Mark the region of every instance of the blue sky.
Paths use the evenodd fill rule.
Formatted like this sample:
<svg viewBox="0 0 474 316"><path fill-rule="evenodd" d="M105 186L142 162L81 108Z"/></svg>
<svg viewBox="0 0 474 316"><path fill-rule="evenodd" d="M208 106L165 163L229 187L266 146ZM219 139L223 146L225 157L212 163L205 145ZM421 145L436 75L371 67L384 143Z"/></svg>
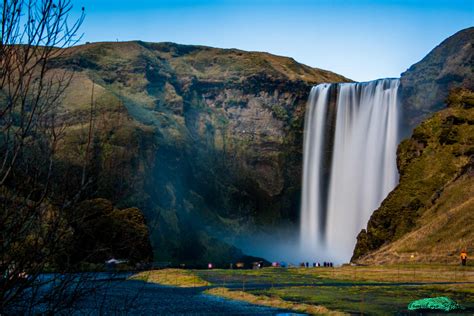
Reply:
<svg viewBox="0 0 474 316"><path fill-rule="evenodd" d="M207 0L153 0L72 0L77 9L84 5L87 16L82 28L84 33L83 42L140 40L153 42L170 41L185 44L197 44L217 47L269 52L279 55L289 56L304 64L333 71L355 80L364 81L385 77L397 77L412 64L418 61L445 38L466 27L474 26L474 0L425 1L421 0L345 0L265 0Z"/></svg>

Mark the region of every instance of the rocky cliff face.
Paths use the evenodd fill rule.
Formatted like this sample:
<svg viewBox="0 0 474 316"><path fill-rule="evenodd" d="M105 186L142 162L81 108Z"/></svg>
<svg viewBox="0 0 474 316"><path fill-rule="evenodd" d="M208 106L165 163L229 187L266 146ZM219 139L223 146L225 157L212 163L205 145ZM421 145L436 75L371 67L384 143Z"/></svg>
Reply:
<svg viewBox="0 0 474 316"><path fill-rule="evenodd" d="M151 231L156 260L176 260L182 262L200 260L225 261L242 253L228 243L229 237L272 228L283 223L292 224L297 217L300 191L302 138L305 104L311 85L323 82L341 82L349 80L334 73L301 65L291 59L268 54L163 43L128 42L124 43L94 43L69 49L64 57L53 62L52 67L74 73L73 81L64 98L65 118L69 125L62 152L63 160L80 163L78 158L86 145L85 133L88 123L91 96L93 98L94 154L88 170L95 178L96 196L110 199L120 207L138 206L145 212Z"/></svg>
<svg viewBox="0 0 474 316"><path fill-rule="evenodd" d="M474 89L474 26L458 32L445 40L420 61L412 66L405 72L401 76L401 82L400 91L402 102L405 112L406 123L408 126L408 133L422 121L427 118L433 113L442 109L445 107L445 100L450 90L457 87L462 87Z"/></svg>

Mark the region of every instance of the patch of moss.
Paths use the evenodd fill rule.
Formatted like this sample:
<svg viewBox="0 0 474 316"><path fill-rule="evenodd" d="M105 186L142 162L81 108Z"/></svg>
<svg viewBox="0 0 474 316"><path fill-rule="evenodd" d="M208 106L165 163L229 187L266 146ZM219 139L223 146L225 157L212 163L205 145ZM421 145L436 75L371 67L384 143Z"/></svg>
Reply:
<svg viewBox="0 0 474 316"><path fill-rule="evenodd" d="M281 120L287 120L288 118L288 114L286 109L282 106L278 104L273 106L272 105L272 109L275 116L276 117Z"/></svg>
<svg viewBox="0 0 474 316"><path fill-rule="evenodd" d="M457 107L469 109L474 107L474 94L471 90L464 88L460 87L462 88L456 88L451 90L447 98L446 102L449 107Z"/></svg>

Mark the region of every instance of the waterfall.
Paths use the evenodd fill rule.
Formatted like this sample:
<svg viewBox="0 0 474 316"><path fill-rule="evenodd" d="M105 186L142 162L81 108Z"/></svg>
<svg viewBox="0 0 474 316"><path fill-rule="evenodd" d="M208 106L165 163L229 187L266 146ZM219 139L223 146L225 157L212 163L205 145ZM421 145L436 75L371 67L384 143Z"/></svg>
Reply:
<svg viewBox="0 0 474 316"><path fill-rule="evenodd" d="M357 234L365 227L372 213L399 181L396 163L396 152L399 139L398 129L399 121L399 109L397 96L399 79L381 79L364 83L320 84L312 88L309 99L305 121L302 197L300 224L300 239L301 251L308 260L330 260L338 262L348 262L355 246Z"/></svg>

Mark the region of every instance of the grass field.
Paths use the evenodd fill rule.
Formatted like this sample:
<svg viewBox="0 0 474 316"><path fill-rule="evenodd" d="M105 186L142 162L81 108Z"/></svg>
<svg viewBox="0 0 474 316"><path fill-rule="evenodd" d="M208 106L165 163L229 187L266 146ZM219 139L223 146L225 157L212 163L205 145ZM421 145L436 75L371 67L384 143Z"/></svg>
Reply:
<svg viewBox="0 0 474 316"><path fill-rule="evenodd" d="M167 269L140 273L134 277L166 285L192 287L207 287L206 293L231 299L245 301L256 304L288 309L311 314L326 314L330 312L357 313L370 315L391 314L407 312L407 306L411 301L427 297L446 296L456 301L468 309L462 314L472 315L474 311L474 266L465 267L440 265L394 265L392 266L347 266L335 268L266 268L258 270L189 270Z"/></svg>
<svg viewBox="0 0 474 316"><path fill-rule="evenodd" d="M328 278L337 280L354 281L392 282L418 282L423 283L430 282L474 282L474 267L470 266L465 267L454 265L438 265L414 264L412 265L395 265L373 266L345 266L338 268L304 269L296 269L295 273L312 276L318 278Z"/></svg>
<svg viewBox="0 0 474 316"><path fill-rule="evenodd" d="M387 282L392 283L426 283L447 282L451 283L464 282L474 282L474 266L469 266L465 267L449 265L420 265L414 264L412 265L370 266L346 266L334 268L268 268L257 270L194 270L193 273L215 285L225 285L238 283L281 284L315 284L338 283L361 283L368 282L383 283Z"/></svg>
<svg viewBox="0 0 474 316"><path fill-rule="evenodd" d="M347 312L352 314L357 313L374 315L381 314L394 314L407 311L407 306L409 302L419 299L438 296L446 296L458 302L465 307L469 309L469 315L474 311L474 297L472 289L466 289L464 285L460 286L433 286L429 285L417 286L395 286L391 285L381 286L357 286L306 286L300 287L278 288L263 290L254 290L249 293L258 296L262 296L276 297L288 302L302 303L312 305L321 305L331 310L337 310Z"/></svg>
<svg viewBox="0 0 474 316"><path fill-rule="evenodd" d="M204 293L230 299L243 301L258 305L261 305L291 310L298 312L310 314L339 315L344 315L345 313L337 311L332 311L325 307L314 303L310 304L290 301L286 301L278 296L276 295L271 295L252 293L236 290L232 291L226 288L211 288Z"/></svg>
<svg viewBox="0 0 474 316"><path fill-rule="evenodd" d="M192 270L172 269L163 269L159 270L145 271L134 275L129 279L136 280L140 280L148 282L153 283L164 285L180 287L198 287L207 286L211 284L197 276Z"/></svg>

